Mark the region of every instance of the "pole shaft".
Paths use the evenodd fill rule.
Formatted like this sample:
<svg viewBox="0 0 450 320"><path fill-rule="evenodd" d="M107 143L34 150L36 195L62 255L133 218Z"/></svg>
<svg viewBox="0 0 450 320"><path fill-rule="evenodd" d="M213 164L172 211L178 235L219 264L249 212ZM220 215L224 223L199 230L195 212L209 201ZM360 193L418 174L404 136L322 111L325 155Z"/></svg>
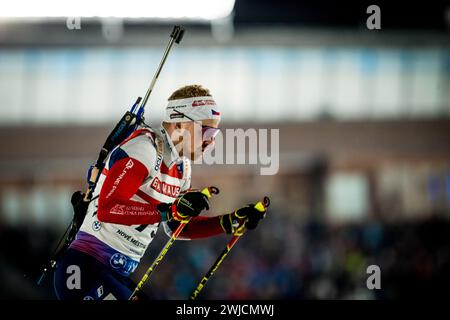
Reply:
<svg viewBox="0 0 450 320"><path fill-rule="evenodd" d="M215 262L211 267L206 274L202 279L197 287L191 295L189 300L195 300L205 285L209 280L222 263L225 258L231 250L232 248L240 238L240 236L233 236L232 238L227 244L225 248Z"/></svg>
<svg viewBox="0 0 450 320"><path fill-rule="evenodd" d="M189 299L191 300L195 300L205 285L209 280L221 264L225 258L243 234L238 235L234 235L227 244L225 248L215 262L207 272L191 295ZM270 205L270 201L268 197L264 197L263 201L256 203L255 208L259 211L263 211Z"/></svg>
<svg viewBox="0 0 450 320"><path fill-rule="evenodd" d="M170 238L157 257L150 266L140 281L131 295L129 299L129 300L133 300L137 293L141 290L143 286L149 278L159 264L165 256L168 251L179 235L188 222L189 220L185 221L187 222L182 222L172 234L171 238Z"/></svg>
<svg viewBox="0 0 450 320"><path fill-rule="evenodd" d="M171 246L179 236L184 228L189 222L192 219L189 217L188 219L181 221L179 225L176 230L172 233L171 237L161 251L158 256L149 267L141 280L138 284L133 292L129 298L129 300L133 300L137 294L162 260ZM211 187L204 188L201 192L209 198L214 194L219 194L219 189L215 187L211 186Z"/></svg>

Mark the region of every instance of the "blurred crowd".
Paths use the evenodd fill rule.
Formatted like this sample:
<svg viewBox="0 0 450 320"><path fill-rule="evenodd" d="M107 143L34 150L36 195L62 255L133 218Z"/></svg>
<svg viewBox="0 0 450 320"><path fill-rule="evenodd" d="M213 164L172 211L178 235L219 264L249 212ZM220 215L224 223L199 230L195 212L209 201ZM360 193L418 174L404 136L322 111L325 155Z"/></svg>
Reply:
<svg viewBox="0 0 450 320"><path fill-rule="evenodd" d="M244 235L232 250L200 295L204 299L382 299L443 297L450 294L450 222L437 216L405 223L386 224L376 221L336 226L314 221L302 222L288 216L279 219L274 209L259 228ZM54 299L50 277L42 288L33 284L37 278L39 268L57 242L59 235L47 230L39 230L31 226L19 229L0 226L0 298ZM178 241L166 256L145 288L146 295L152 299L186 299L223 249L230 236L191 241ZM132 278L137 281L160 250L167 237L161 229L141 265ZM366 268L371 265L379 265L381 273L381 289L369 290L365 284L369 275Z"/></svg>

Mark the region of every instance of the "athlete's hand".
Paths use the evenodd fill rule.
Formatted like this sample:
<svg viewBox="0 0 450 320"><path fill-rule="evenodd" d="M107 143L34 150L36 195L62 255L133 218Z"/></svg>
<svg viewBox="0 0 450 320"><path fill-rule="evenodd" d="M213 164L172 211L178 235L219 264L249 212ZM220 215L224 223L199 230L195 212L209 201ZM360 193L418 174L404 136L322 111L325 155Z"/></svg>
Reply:
<svg viewBox="0 0 450 320"><path fill-rule="evenodd" d="M181 195L175 200L173 204L160 204L158 209L161 211L168 211L167 220L185 221L192 217L199 215L204 209L209 210L209 198L212 194L216 194L219 192L217 188L213 187L203 189L202 191L195 190L186 192ZM169 205L169 208L164 208L164 205Z"/></svg>
<svg viewBox="0 0 450 320"><path fill-rule="evenodd" d="M255 204L250 204L236 210L232 214L223 215L220 220L222 227L227 234L242 235L245 229L255 229L257 226L260 220L264 219L266 215L267 209L269 205L269 199L266 197L263 202L259 202Z"/></svg>

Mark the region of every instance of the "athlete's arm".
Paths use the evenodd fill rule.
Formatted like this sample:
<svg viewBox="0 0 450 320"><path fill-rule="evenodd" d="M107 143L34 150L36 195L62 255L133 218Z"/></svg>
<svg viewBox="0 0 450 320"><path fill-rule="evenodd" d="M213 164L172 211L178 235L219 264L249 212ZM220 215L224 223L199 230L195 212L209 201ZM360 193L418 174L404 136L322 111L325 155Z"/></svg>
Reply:
<svg viewBox="0 0 450 320"><path fill-rule="evenodd" d="M180 239L198 239L217 235L222 233L233 234L237 234L241 228L245 224L246 229L255 229L260 221L265 217L266 210L260 211L255 208L255 204L251 204L236 210L232 213L214 217L197 216L192 218L182 231L180 235ZM168 224L169 228L173 231L177 228L179 223L171 220Z"/></svg>
<svg viewBox="0 0 450 320"><path fill-rule="evenodd" d="M156 204L150 204L129 200L138 190L144 180L148 176L148 171L144 164L134 158L126 157L115 162L108 172L100 192L98 204L98 217L99 221L113 223L128 225L141 224L152 224L161 222L161 217L159 212L156 207Z"/></svg>
<svg viewBox="0 0 450 320"><path fill-rule="evenodd" d="M220 234L224 233L226 231L222 227L220 221L220 216L214 217L197 216L192 218L189 223L185 226L180 235L182 238L189 239L196 239L214 236Z"/></svg>
<svg viewBox="0 0 450 320"><path fill-rule="evenodd" d="M220 217L213 217L197 216L190 219L189 223L184 227L178 238L180 240L190 240L204 238L214 236L225 232L220 223ZM169 238L179 225L179 221L171 220L166 222L167 223L164 229Z"/></svg>

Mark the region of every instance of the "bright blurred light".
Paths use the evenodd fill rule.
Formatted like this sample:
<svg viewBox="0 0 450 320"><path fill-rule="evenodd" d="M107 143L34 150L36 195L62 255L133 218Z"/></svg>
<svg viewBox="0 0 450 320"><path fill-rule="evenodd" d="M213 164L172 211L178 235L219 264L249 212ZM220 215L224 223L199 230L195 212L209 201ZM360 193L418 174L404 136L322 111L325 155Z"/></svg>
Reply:
<svg viewBox="0 0 450 320"><path fill-rule="evenodd" d="M207 20L213 20L223 18L229 15L232 11L234 6L235 0L143 0L109 1L101 0L97 1L87 0L66 1L50 0L31 1L23 0L15 0L3 5L0 11L0 18L49 18L72 17L84 17L88 18L99 17L135 18L154 19Z"/></svg>

